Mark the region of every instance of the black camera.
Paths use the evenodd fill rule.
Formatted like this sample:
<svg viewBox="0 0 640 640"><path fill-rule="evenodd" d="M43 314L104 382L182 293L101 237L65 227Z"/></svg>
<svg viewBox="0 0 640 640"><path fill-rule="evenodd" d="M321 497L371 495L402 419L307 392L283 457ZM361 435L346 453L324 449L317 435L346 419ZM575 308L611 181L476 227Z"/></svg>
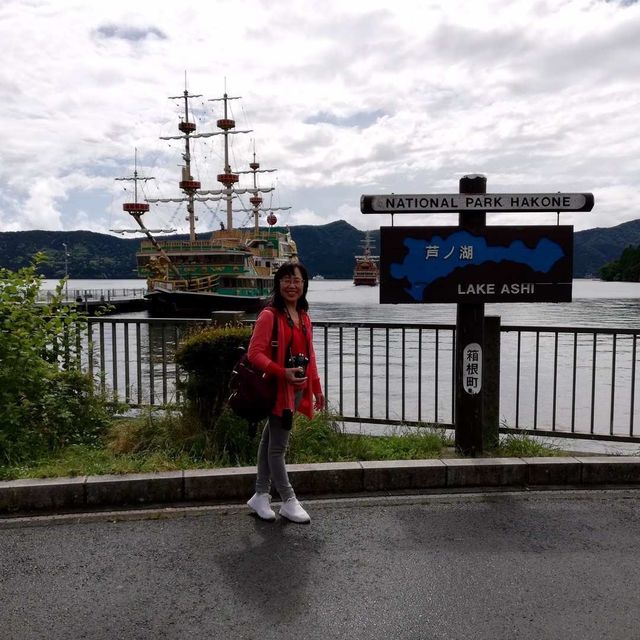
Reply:
<svg viewBox="0 0 640 640"><path fill-rule="evenodd" d="M295 355L290 355L287 360L286 364L286 368L302 368L303 372L297 372L295 375L300 378L304 378L306 373L306 369L309 362L309 358L300 352L299 354Z"/></svg>

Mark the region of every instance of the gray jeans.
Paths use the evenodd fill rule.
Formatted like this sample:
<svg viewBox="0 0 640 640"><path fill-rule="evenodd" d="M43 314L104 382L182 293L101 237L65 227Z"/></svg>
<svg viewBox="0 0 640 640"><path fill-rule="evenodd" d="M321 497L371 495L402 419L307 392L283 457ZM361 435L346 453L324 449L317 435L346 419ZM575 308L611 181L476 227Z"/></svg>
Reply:
<svg viewBox="0 0 640 640"><path fill-rule="evenodd" d="M296 496L289 480L285 464L285 456L291 431L282 428L282 421L279 416L271 415L263 430L257 457L256 493L266 493L270 491L272 480L283 502ZM296 393L296 408L302 397L302 393Z"/></svg>

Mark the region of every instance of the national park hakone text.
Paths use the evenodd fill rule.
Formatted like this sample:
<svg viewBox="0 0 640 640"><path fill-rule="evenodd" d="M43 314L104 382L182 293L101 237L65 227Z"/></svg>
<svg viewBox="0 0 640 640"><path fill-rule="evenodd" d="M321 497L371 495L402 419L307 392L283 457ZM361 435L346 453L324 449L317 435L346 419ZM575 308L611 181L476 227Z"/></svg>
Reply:
<svg viewBox="0 0 640 640"><path fill-rule="evenodd" d="M409 196L385 197L383 208L393 210L412 209L410 210L429 209L497 209L501 210L512 209L564 209L572 206L572 196L567 194L549 195L489 194L483 195Z"/></svg>

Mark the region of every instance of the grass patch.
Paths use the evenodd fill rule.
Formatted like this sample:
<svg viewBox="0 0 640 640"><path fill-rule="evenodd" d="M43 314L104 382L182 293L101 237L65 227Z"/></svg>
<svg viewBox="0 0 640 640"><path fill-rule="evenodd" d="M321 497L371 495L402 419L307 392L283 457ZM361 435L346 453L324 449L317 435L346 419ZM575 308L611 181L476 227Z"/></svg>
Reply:
<svg viewBox="0 0 640 640"><path fill-rule="evenodd" d="M534 438L525 434L507 434L501 440L498 447L489 453L494 456L499 457L558 457L568 455L555 446L543 441L538 438Z"/></svg>
<svg viewBox="0 0 640 640"><path fill-rule="evenodd" d="M177 470L212 466L203 460L197 460L185 454L174 454L158 451L129 454L117 454L106 448L97 448L81 445L73 445L32 463L13 467L0 467L0 480L26 478L70 477L88 475L120 474Z"/></svg>
<svg viewBox="0 0 640 640"><path fill-rule="evenodd" d="M104 445L111 452L115 454L139 454L162 451L199 457L203 456L207 445L207 438L198 421L179 412L169 410L165 411L150 410L135 418L121 419L113 422L104 439Z"/></svg>
<svg viewBox="0 0 640 640"><path fill-rule="evenodd" d="M218 423L215 436L202 430L198 421L186 413L150 411L138 417L115 420L97 445L73 445L27 464L0 467L0 480L151 472L255 465L260 433L251 438L245 422L231 414L223 414ZM288 463L310 463L355 461L433 459L456 456L451 439L442 430L426 427L420 429L398 427L392 435L378 436L345 433L331 416L317 414L310 420L303 416L296 417L287 458ZM498 457L533 457L566 455L560 449L523 434L509 434L501 439L500 447L486 454Z"/></svg>
<svg viewBox="0 0 640 640"><path fill-rule="evenodd" d="M425 427L422 431L399 428L393 436L375 436L344 433L333 419L321 414L317 414L310 420L303 416L299 416L291 436L288 462L296 463L384 460L437 458L442 456L445 450L454 444L441 431Z"/></svg>

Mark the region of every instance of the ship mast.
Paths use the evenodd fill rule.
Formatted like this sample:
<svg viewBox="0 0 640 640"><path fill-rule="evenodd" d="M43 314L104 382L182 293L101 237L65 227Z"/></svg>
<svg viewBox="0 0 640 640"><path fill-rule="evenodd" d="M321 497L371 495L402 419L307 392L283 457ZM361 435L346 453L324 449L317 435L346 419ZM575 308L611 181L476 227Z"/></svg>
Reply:
<svg viewBox="0 0 640 640"><path fill-rule="evenodd" d="M252 211L254 218L254 228L256 235L259 231L259 217L260 207L264 199L259 194L257 186L257 173L262 173L275 172L275 169L260 169L260 165L256 160L255 148L254 147L253 156L253 161L249 164L250 170L246 171L238 171L239 174L253 174L253 187L254 193L249 199L253 209L247 209L235 210L238 211Z"/></svg>
<svg viewBox="0 0 640 640"><path fill-rule="evenodd" d="M229 135L240 133L247 133L251 131L232 131L235 127L235 121L228 117L228 101L240 99L240 96L231 97L225 92L222 98L216 98L209 100L213 102L223 101L224 117L217 120L216 124L224 136L224 173L217 175L217 181L221 183L224 187L223 192L226 202L227 224L227 229L233 229L233 212L232 208L233 190L233 185L238 182L239 178L237 173L232 172L229 162Z"/></svg>
<svg viewBox="0 0 640 640"><path fill-rule="evenodd" d="M194 203L196 191L200 189L201 183L195 180L191 174L191 164L190 137L199 137L193 135L196 129L196 123L189 121L189 99L193 98L202 97L201 94L194 94L190 95L186 87L182 95L169 97L170 100L184 99L184 120L179 121L178 128L184 135L176 136L159 137L163 140L184 140L185 149L182 155L184 162L181 173L181 178L179 186L185 194L185 198L153 199L147 199L147 202L187 202L187 217L185 218L189 223L189 233L191 243L196 240L195 224L196 220Z"/></svg>
<svg viewBox="0 0 640 640"><path fill-rule="evenodd" d="M141 230L151 242L155 249L166 259L168 264L177 275L182 276L153 236L152 231L147 228L142 220L142 215L149 211L149 203L138 203L138 182L144 182L155 179L154 177L143 177L138 175L137 166L137 147L134 154L134 171L133 176L115 178L116 181L132 181L134 184L134 202L127 202L122 205L123 210L130 214L138 224ZM127 232L125 230L112 230L121 233ZM162 232L166 230L156 230Z"/></svg>
<svg viewBox="0 0 640 640"><path fill-rule="evenodd" d="M253 174L253 189L249 190L253 195L249 199L252 206L252 209L235 209L236 212L249 212L253 213L254 219L254 230L257 235L259 232L259 218L260 212L269 211L270 215L266 219L271 226L276 223L277 219L272 212L276 210L288 210L292 207L275 207L261 208L263 198L259 195L260 191L266 192L274 190L272 188L260 190L257 185L257 174L273 172L278 171L275 169L260 169L260 165L256 160L255 146L254 148L253 155L253 161L249 164L250 170L246 171L237 171L238 174Z"/></svg>
<svg viewBox="0 0 640 640"><path fill-rule="evenodd" d="M183 91L185 119L179 123L178 127L180 131L184 133L185 149L183 156L185 163L182 169L182 179L179 183L179 186L185 193L187 201L187 215L186 219L189 223L189 230L191 243L196 240L195 225L197 218L195 215L194 198L196 190L200 188L200 182L194 180L191 171L190 134L196 131L196 123L189 121L189 98L198 97L202 97L197 95L189 96L187 88Z"/></svg>
<svg viewBox="0 0 640 640"><path fill-rule="evenodd" d="M179 136L161 137L165 140L185 139L185 146L183 176L180 186L186 194L190 207L190 220L198 220L193 215L193 204L195 200L200 202L225 200L227 213L227 228L233 228L232 207L232 200L235 194L248 192L246 189L234 190L232 186L238 182L238 175L232 171L229 162L229 152L228 135L250 133L252 130L233 130L236 122L228 117L228 101L237 99L241 97L230 97L225 93L223 97L209 100L211 101L224 101L224 118L217 119L217 127L222 131L215 132L195 133L195 123L188 121L188 103L186 99L199 96L191 95L185 90L184 94L185 102L185 120L178 126L185 135ZM217 180L223 184L224 189L210 190L200 190L200 182L194 181L190 173L190 157L189 140L195 138L205 138L217 135L224 135L224 173L218 174ZM180 202L186 199L169 198L149 200L146 202ZM196 239L192 234L192 240Z"/></svg>
<svg viewBox="0 0 640 640"><path fill-rule="evenodd" d="M194 208L194 202L218 201L222 199L227 199L227 209L229 209L229 203L233 195L233 191L230 187L233 183L233 177L237 178L230 170L228 163L228 154L227 133L247 133L251 131L231 131L195 133L196 123L189 121L189 99L203 96L199 94L190 94L186 88L182 96L173 96L168 99L184 99L184 120L180 120L178 128L184 135L159 137L163 140L184 140L185 150L182 155L184 162L182 169L182 178L179 183L179 187L184 191L186 197L180 198L167 198L147 199L147 202L177 203L187 201L188 219L190 227L190 238L192 242L196 240L195 223L198 219L195 215ZM222 190L200 190L201 183L193 179L191 172L191 163L190 140L196 138L205 138L225 134L225 172L224 176L230 176L229 187ZM230 122L232 129L236 123L232 120L225 119L218 121L218 127L224 129ZM210 195L219 197L206 197Z"/></svg>
<svg viewBox="0 0 640 640"><path fill-rule="evenodd" d="M230 165L229 154L229 135L251 133L252 130L235 130L236 123L229 115L229 100L239 100L241 96L230 96L225 92L222 98L215 98L208 100L214 102L223 102L223 117L215 121L219 132L195 133L196 125L189 121L188 106L188 98L200 96L189 96L186 89L184 93L185 105L185 120L178 126L185 136L166 137L160 139L185 139L185 146L183 176L180 186L187 196L192 239L195 240L193 221L198 219L193 215L193 201L215 201L224 200L226 204L226 229L234 229L233 218L234 211L251 211L254 215L254 225L257 232L259 228L259 214L262 210L271 212L267 219L270 225L276 224L277 218L271 213L275 210L287 210L292 207L270 207L266 209L261 209L262 197L258 194L273 191L273 188L258 188L256 173L261 172L270 172L275 170L260 170L254 154L254 161L250 163L251 171L233 171ZM224 135L224 172L217 175L217 181L222 184L223 189L201 190L199 182L193 180L190 173L190 156L189 139L209 137L216 135ZM232 209L232 203L234 196L250 192L252 209ZM253 188L233 188L238 182L240 173L253 173ZM147 202L178 202L182 199L147 199Z"/></svg>

